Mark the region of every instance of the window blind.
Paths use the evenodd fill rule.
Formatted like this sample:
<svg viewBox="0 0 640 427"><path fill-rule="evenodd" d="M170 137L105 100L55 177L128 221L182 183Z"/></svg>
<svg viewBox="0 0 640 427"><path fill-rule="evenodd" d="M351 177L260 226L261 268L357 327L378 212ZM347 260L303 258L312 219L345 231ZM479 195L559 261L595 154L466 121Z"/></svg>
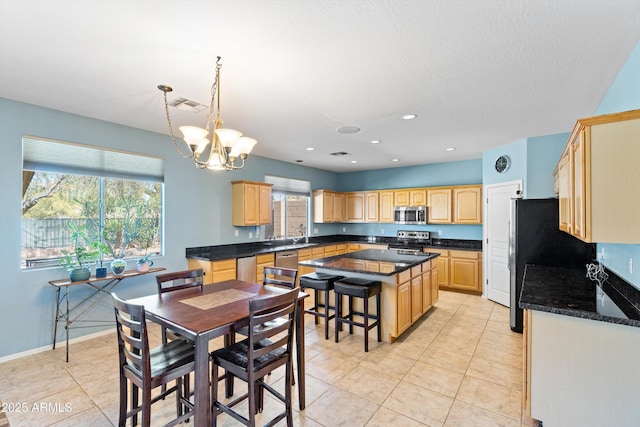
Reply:
<svg viewBox="0 0 640 427"><path fill-rule="evenodd" d="M311 192L311 186L309 181L295 179L275 176L265 175L265 183L273 184L272 189L272 193L277 194L295 195L309 197Z"/></svg>
<svg viewBox="0 0 640 427"><path fill-rule="evenodd" d="M164 158L157 157L80 144L52 140L24 135L23 140L23 169L27 170L74 174L159 182L164 182Z"/></svg>

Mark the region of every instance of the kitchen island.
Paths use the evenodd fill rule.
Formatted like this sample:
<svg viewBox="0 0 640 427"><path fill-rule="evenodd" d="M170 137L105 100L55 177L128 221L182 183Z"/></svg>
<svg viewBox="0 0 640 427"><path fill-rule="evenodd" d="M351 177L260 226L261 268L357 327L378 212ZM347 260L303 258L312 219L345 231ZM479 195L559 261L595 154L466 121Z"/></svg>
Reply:
<svg viewBox="0 0 640 427"><path fill-rule="evenodd" d="M353 277L379 281L382 283L380 324L384 341L392 342L396 339L433 307L438 298L437 269L432 260L440 255L436 253L410 252L401 250L385 249L368 249L330 257L298 262L299 265L314 268L319 272L347 277ZM356 310L362 310L361 301L356 301Z"/></svg>

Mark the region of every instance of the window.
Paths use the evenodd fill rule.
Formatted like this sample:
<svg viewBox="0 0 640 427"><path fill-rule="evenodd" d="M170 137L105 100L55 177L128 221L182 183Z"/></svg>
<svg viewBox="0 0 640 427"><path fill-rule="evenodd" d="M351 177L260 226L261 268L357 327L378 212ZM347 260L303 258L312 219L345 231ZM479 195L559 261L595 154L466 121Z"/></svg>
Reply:
<svg viewBox="0 0 640 427"><path fill-rule="evenodd" d="M271 176L265 176L265 182L273 184L272 191L272 224L265 227L265 237L270 238L281 239L306 236L309 225L310 217L310 183L307 181Z"/></svg>
<svg viewBox="0 0 640 427"><path fill-rule="evenodd" d="M25 136L23 140L22 254L21 263L22 268L57 266L65 251L71 251L76 244L74 231L80 230L87 240L95 243L97 249L96 260L109 261L115 258L138 257L152 253L160 253L162 249L162 236L161 219L163 195L163 160L159 158Z"/></svg>

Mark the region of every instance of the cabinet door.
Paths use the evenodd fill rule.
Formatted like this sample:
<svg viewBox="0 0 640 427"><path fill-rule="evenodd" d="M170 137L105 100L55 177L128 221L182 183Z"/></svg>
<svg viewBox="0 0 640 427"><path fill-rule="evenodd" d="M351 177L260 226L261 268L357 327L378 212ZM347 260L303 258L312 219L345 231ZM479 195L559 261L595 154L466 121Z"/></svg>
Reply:
<svg viewBox="0 0 640 427"><path fill-rule="evenodd" d="M271 210L272 195L271 186L259 186L258 190L259 192L259 224L266 225L271 224L272 220L272 208Z"/></svg>
<svg viewBox="0 0 640 427"><path fill-rule="evenodd" d="M432 268L431 273L431 301L432 307L438 301L439 297L438 275L438 271L439 269L437 266Z"/></svg>
<svg viewBox="0 0 640 427"><path fill-rule="evenodd" d="M412 190L409 192L410 204L412 206L427 206L426 190Z"/></svg>
<svg viewBox="0 0 640 427"><path fill-rule="evenodd" d="M477 259L471 259L450 257L450 287L456 289L474 292L479 292L478 286L480 282L479 277L479 263Z"/></svg>
<svg viewBox="0 0 640 427"><path fill-rule="evenodd" d="M379 194L379 222L384 223L394 223L394 191L381 191Z"/></svg>
<svg viewBox="0 0 640 427"><path fill-rule="evenodd" d="M378 192L366 192L365 197L366 214L365 221L368 222L378 222L379 198Z"/></svg>
<svg viewBox="0 0 640 427"><path fill-rule="evenodd" d="M332 218L330 219L334 222L341 222L344 220L345 212L344 206L345 202L345 195L342 193L332 193L333 195Z"/></svg>
<svg viewBox="0 0 640 427"><path fill-rule="evenodd" d="M428 223L451 223L452 219L451 196L452 192L450 188L444 189L430 189L427 191L428 203Z"/></svg>
<svg viewBox="0 0 640 427"><path fill-rule="evenodd" d="M453 222L463 224L482 224L482 206L481 202L482 198L480 187L462 187L462 188L453 188L453 199L454 213Z"/></svg>
<svg viewBox="0 0 640 427"><path fill-rule="evenodd" d="M436 285L445 287L449 286L449 250L436 250L429 248L428 250L429 252L440 253L440 256L432 260L432 264L437 268L437 276Z"/></svg>
<svg viewBox="0 0 640 427"><path fill-rule="evenodd" d="M412 325L412 319L411 288L411 281L402 284L397 287L397 332L396 336L398 336Z"/></svg>
<svg viewBox="0 0 640 427"><path fill-rule="evenodd" d="M557 186L559 203L559 228L564 231L570 233L572 228L571 197L570 188L571 190L570 164L569 157L569 153L568 153L560 159L556 173Z"/></svg>
<svg viewBox="0 0 640 427"><path fill-rule="evenodd" d="M411 307L412 323L418 320L422 316L423 312L423 305L422 276L421 274L411 279Z"/></svg>
<svg viewBox="0 0 640 427"><path fill-rule="evenodd" d="M410 195L408 190L398 190L394 191L394 205L397 206L409 206L410 204Z"/></svg>
<svg viewBox="0 0 640 427"><path fill-rule="evenodd" d="M583 129L571 146L571 160L572 182L572 211L573 215L572 222L572 234L581 239L586 239L586 220L585 215L586 211L585 188L585 132Z"/></svg>
<svg viewBox="0 0 640 427"><path fill-rule="evenodd" d="M422 273L422 310L425 314L432 306L432 299L431 292L432 294L431 283L431 270L428 270Z"/></svg>
<svg viewBox="0 0 640 427"><path fill-rule="evenodd" d="M347 193L345 197L346 197L347 210L347 222L364 222L365 216L365 207L364 194L355 192L353 193Z"/></svg>
<svg viewBox="0 0 640 427"><path fill-rule="evenodd" d="M259 220L259 188L257 184L244 184L244 207L243 211L244 215L244 225L257 225Z"/></svg>

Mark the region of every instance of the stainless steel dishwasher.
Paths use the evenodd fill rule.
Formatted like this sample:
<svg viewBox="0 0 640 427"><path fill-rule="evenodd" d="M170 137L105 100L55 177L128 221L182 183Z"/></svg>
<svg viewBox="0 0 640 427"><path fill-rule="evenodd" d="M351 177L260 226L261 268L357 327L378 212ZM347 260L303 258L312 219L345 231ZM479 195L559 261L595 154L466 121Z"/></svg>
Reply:
<svg viewBox="0 0 640 427"><path fill-rule="evenodd" d="M275 266L280 267L294 269L298 270L298 255L297 250L290 250L284 251L276 252L275 259Z"/></svg>

